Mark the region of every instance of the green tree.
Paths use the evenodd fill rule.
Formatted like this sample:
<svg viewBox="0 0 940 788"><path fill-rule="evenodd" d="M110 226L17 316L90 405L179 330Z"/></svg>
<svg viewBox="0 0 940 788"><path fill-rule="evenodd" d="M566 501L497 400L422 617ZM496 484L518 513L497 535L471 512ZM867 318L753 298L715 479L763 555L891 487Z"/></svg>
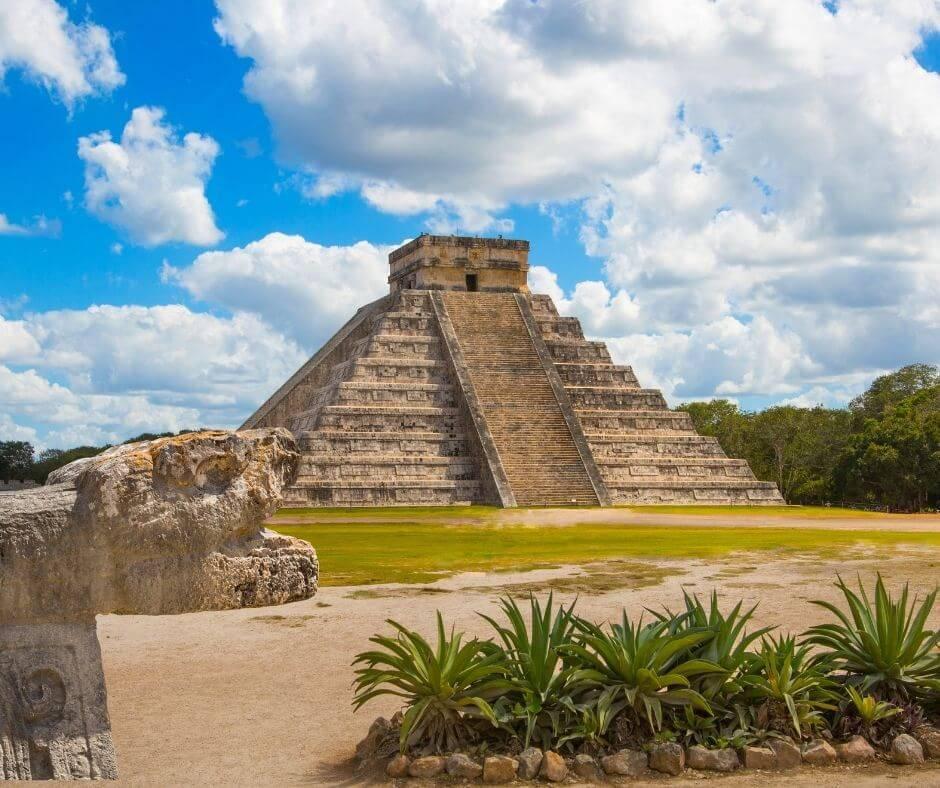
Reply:
<svg viewBox="0 0 940 788"><path fill-rule="evenodd" d="M868 390L851 401L849 407L861 420L881 417L892 407L918 392L940 384L940 375L936 366L927 364L912 364L903 367L895 372L880 376L874 380Z"/></svg>
<svg viewBox="0 0 940 788"><path fill-rule="evenodd" d="M930 388L920 390L888 408L880 418L867 418L861 429L854 435L841 456L837 473L847 496L898 510L915 511L940 505L940 383Z"/></svg>
<svg viewBox="0 0 940 788"><path fill-rule="evenodd" d="M0 441L0 481L13 480L11 479L22 480L29 478L30 470L33 462L34 448L29 442L21 441Z"/></svg>

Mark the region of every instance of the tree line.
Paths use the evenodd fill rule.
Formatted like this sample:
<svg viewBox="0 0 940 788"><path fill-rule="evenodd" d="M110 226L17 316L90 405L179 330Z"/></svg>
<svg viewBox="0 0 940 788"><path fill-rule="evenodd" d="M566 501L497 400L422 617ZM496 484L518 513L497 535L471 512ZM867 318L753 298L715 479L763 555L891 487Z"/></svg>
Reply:
<svg viewBox="0 0 940 788"><path fill-rule="evenodd" d="M42 485L51 472L75 460L96 455L110 448L112 444L100 446L85 445L68 449L46 449L37 454L32 444L26 441L0 441L0 482L15 480L20 481L33 481ZM127 439L124 444L139 441L171 436L175 434L183 434L194 430L182 430L178 433L144 433Z"/></svg>
<svg viewBox="0 0 940 788"><path fill-rule="evenodd" d="M869 389L851 401L847 408L777 406L756 412L743 411L727 399L687 403L676 408L689 413L699 433L714 436L729 456L747 459L757 478L775 481L788 504L858 505L893 511L911 512L940 509L940 377L937 366L916 363L875 379Z"/></svg>

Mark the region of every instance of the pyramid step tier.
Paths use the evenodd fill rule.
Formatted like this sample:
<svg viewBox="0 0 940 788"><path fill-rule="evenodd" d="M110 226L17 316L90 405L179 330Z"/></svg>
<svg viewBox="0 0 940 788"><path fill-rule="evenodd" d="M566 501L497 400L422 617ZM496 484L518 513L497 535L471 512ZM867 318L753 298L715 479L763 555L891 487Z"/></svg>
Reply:
<svg viewBox="0 0 940 788"><path fill-rule="evenodd" d="M480 502L480 485L478 481L453 480L412 480L396 479L382 485L372 481L312 480L293 484L286 492L282 506L287 508L329 506L388 506L471 505Z"/></svg>
<svg viewBox="0 0 940 788"><path fill-rule="evenodd" d="M640 388L632 367L603 363L575 362L555 362L555 368L566 387L573 386L618 386L622 388Z"/></svg>
<svg viewBox="0 0 940 788"><path fill-rule="evenodd" d="M616 484L621 481L641 480L652 476L662 480L679 479L687 481L722 478L754 480L754 476L747 462L743 460L713 457L679 458L655 457L613 458L598 458L598 464L608 484Z"/></svg>
<svg viewBox="0 0 940 788"><path fill-rule="evenodd" d="M774 482L750 480L735 481L730 479L712 480L665 480L657 479L639 480L632 481L607 481L608 489L615 504L694 504L711 505L734 504L759 505L780 505L784 502Z"/></svg>
<svg viewBox="0 0 940 788"><path fill-rule="evenodd" d="M303 433L300 438L300 448L302 452L313 454L331 453L339 457L361 453L390 454L430 458L439 456L443 457L466 456L470 455L470 446L466 436L455 436L434 432L423 432L415 430L385 431L320 430Z"/></svg>
<svg viewBox="0 0 940 788"><path fill-rule="evenodd" d="M295 483L302 486L307 482L326 480L369 481L468 480L476 480L475 465L470 457L459 457L399 455L383 455L361 453L339 456L332 454L307 454L302 457Z"/></svg>
<svg viewBox="0 0 940 788"><path fill-rule="evenodd" d="M573 405L577 408L615 410L666 410L668 406L660 390L635 388L628 389L616 386L594 386L566 386L566 391Z"/></svg>

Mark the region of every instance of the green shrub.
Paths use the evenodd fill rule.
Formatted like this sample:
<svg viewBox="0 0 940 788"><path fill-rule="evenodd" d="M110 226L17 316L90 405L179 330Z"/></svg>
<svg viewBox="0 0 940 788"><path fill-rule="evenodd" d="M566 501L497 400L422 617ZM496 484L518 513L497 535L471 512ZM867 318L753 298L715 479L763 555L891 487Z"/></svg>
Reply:
<svg viewBox="0 0 940 788"><path fill-rule="evenodd" d="M694 678L691 685L711 704L725 705L744 688L737 679L751 656L750 646L775 627L765 627L749 633L744 629L755 612L757 605L742 613L743 601L739 601L727 615L721 611L716 591L712 593L707 611L698 596L683 592L686 611L674 615L667 607L664 613L652 611L659 621L667 623L669 632L673 634L709 633L710 637L686 649L687 658L705 660L720 666L723 672L702 674Z"/></svg>
<svg viewBox="0 0 940 788"><path fill-rule="evenodd" d="M437 612L437 648L432 648L422 636L391 620L387 622L398 631L396 637L376 636L369 639L383 649L364 652L357 655L352 665L365 665L356 670L354 706L356 710L373 698L384 695L398 696L406 700L407 710L403 716L400 733L400 750L420 743L437 751L449 750L477 737L476 724L483 719L495 727L497 723L490 703L505 687L503 653L494 644L473 639L463 644L463 633L446 635L442 616Z"/></svg>
<svg viewBox="0 0 940 788"><path fill-rule="evenodd" d="M840 577L836 585L843 593L848 609L847 613L829 602L817 601L813 603L833 613L840 622L814 626L806 632L806 643L821 647L837 669L844 672L848 683L866 693L873 692L878 698L895 701L934 697L940 692L940 631L929 630L925 624L935 602L936 588L918 605L916 598L909 602L909 589L906 583L897 601L888 593L879 573L876 583L874 605L869 599L859 578L860 596L847 587Z"/></svg>
<svg viewBox="0 0 940 788"><path fill-rule="evenodd" d="M760 652L752 658L748 671L740 677L744 690L741 697L752 707L754 727L794 734L798 740L805 734L826 727L825 711L837 711L836 696L833 691L834 682L828 678L827 662L811 657L808 645L797 646L795 637L782 637L777 639L770 636L763 639Z"/></svg>
<svg viewBox="0 0 940 788"><path fill-rule="evenodd" d="M566 610L562 604L555 610L551 593L544 608L534 596L530 596L530 625L517 604L510 596L500 599L499 604L507 620L505 625L488 616L480 614L494 628L502 644L504 669L507 683L504 696L497 702L497 715L515 732L520 733L525 748L534 740L543 748L550 748L563 731L564 724L574 708L566 691L571 670L563 667L559 647L570 641L573 627L572 606ZM521 731L516 731L516 723L520 723Z"/></svg>
<svg viewBox="0 0 940 788"><path fill-rule="evenodd" d="M581 618L575 618L576 642L560 648L575 669L569 679L575 693L582 697L582 703L608 690L622 695L633 712L648 725L653 733L661 729L663 721L663 706L691 706L709 713L710 707L704 697L690 686L689 677L724 672L719 665L702 659L686 659L681 655L712 636L704 632L677 634L668 632L668 622L660 621L644 625L641 620L635 626L623 610L621 623L611 625L608 632Z"/></svg>

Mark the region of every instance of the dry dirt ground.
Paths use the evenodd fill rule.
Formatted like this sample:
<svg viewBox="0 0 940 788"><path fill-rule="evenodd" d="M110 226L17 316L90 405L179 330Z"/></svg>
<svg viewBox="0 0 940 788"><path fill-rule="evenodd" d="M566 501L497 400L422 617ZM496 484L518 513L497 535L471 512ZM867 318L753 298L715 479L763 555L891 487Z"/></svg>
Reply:
<svg viewBox="0 0 940 788"><path fill-rule="evenodd" d="M838 557L745 555L721 562L686 561L618 562L517 573L467 573L423 586L327 587L311 600L280 607L159 617L102 616L99 626L119 770L123 783L143 785L358 785L382 781L380 776L356 772L353 749L378 714L391 716L396 704L377 700L355 715L350 708L353 655L365 647L370 634L388 629L383 620L389 617L430 634L435 608L460 627L482 634L488 630L474 611L494 612L494 600L501 592L556 589L556 597L568 602L577 596L580 614L599 620L618 615L621 605L636 616L646 607L679 606L683 588L708 594L715 587L726 600L760 601L754 625L772 624L794 632L827 617L808 602L818 598L837 600L831 582L837 571L853 579L858 571L869 586L877 570L893 585L906 578L920 594L940 581L940 550L898 548L881 557L855 552ZM836 767L788 775L750 773L716 779L723 785L765 785L940 786L940 764L917 769L882 766L864 770ZM832 523L832 527L893 528L893 522ZM916 526L940 529L940 521L919 521ZM669 781L669 785L688 785L706 778ZM931 626L940 628L940 607L934 610ZM825 521L814 519L810 527L827 527Z"/></svg>

